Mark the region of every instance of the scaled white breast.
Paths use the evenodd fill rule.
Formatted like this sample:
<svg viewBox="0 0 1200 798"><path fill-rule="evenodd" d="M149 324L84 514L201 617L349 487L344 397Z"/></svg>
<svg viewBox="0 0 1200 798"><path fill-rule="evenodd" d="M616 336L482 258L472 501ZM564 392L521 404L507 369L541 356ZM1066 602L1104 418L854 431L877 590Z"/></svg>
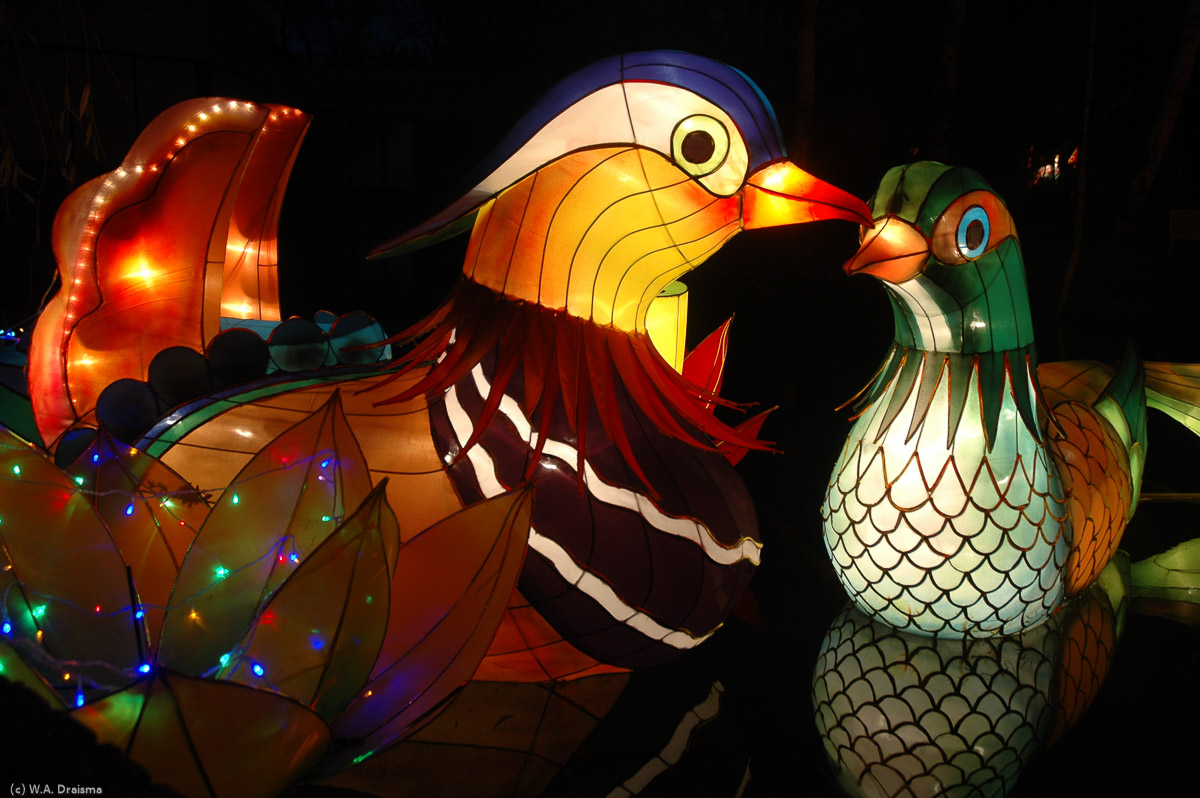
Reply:
<svg viewBox="0 0 1200 798"><path fill-rule="evenodd" d="M1061 574L1067 554L1061 486L1044 449L1020 421L1009 385L1005 385L996 442L989 453L979 406L977 376L972 372L966 407L953 441L947 446L948 385L945 373L922 426L906 441L916 402L916 387L893 423L875 443L897 381L856 421L835 466L822 509L826 548L845 588L863 612L904 631L955 637L1010 634L1040 623L1062 600L1064 587Z"/></svg>

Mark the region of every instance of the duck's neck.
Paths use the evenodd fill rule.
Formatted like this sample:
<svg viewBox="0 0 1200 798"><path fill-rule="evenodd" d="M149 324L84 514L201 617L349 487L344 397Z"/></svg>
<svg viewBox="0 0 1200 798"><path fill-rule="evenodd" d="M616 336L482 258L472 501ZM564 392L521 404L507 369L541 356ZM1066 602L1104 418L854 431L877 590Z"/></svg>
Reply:
<svg viewBox="0 0 1200 798"><path fill-rule="evenodd" d="M930 264L923 273L901 283L884 283L892 307L895 327L894 340L900 346L911 349L962 354L994 353L1031 348L1034 344L1033 326L1023 268L1019 261L1019 252L1013 238L980 261L950 266Z"/></svg>
<svg viewBox="0 0 1200 798"><path fill-rule="evenodd" d="M1036 378L1037 362L1033 345L998 351L967 353L908 347L896 342L889 352L874 379L864 390L856 404L856 410L862 413L877 402L881 404L871 415L879 417L879 429L887 429L894 423L904 423L911 434L924 423L932 406L943 408L938 413L946 422L946 444L953 440L963 418L976 418L990 450L998 440L998 427L1003 422L1017 420L1036 440L1042 438L1042 424L1038 416L1040 393Z"/></svg>

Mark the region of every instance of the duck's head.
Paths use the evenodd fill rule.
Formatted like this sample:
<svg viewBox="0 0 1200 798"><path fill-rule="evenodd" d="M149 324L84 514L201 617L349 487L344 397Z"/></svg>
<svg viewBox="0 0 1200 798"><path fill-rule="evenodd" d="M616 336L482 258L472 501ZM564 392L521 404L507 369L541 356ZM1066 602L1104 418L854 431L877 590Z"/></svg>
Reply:
<svg viewBox="0 0 1200 798"><path fill-rule="evenodd" d="M1004 203L980 175L970 169L926 161L889 169L869 202L874 228L864 228L860 249L843 267L848 274L869 274L883 281L894 307L896 343L906 347L941 352L975 353L1012 350L1032 345L1033 335L1023 262L1015 225Z"/></svg>
<svg viewBox="0 0 1200 798"><path fill-rule="evenodd" d="M513 299L534 303L623 331L644 331L647 307L664 286L704 261L740 230L840 218L870 226L870 215L862 201L802 171L785 157L773 111L757 86L739 70L709 59L681 52L644 52L611 57L581 70L553 87L485 163L471 189L443 212L410 231L377 247L369 256L378 258L428 240L473 230L463 270L467 278Z"/></svg>

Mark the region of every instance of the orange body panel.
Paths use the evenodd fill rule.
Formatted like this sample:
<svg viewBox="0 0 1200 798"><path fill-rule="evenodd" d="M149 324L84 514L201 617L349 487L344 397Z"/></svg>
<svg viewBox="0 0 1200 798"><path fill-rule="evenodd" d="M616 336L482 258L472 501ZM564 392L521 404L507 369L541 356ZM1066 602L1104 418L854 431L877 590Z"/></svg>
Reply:
<svg viewBox="0 0 1200 798"><path fill-rule="evenodd" d="M1052 431L1049 437L1049 448L1066 496L1071 535L1071 545L1066 570L1068 595L1076 595L1095 580L1116 551L1127 522L1132 494L1128 457L1123 444L1112 425L1088 406L1075 402L1066 402L1053 407L1054 417L1065 436L1059 436Z"/></svg>

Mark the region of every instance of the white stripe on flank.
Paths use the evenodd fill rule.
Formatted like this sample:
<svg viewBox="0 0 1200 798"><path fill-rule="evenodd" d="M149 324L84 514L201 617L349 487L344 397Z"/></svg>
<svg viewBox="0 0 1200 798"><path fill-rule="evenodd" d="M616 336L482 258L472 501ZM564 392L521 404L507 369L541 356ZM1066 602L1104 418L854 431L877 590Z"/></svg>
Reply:
<svg viewBox="0 0 1200 798"><path fill-rule="evenodd" d="M648 762L635 774L608 794L607 798L625 798L642 793L654 779L678 763L684 754L691 739L698 728L711 720L719 714L721 699L724 689L720 681L715 681L712 686L708 695L702 702L687 712L681 720L671 738L661 752ZM743 784L747 781L744 775Z"/></svg>
<svg viewBox="0 0 1200 798"><path fill-rule="evenodd" d="M529 545L553 565L560 575L602 606L612 617L646 636L681 650L693 648L711 637L716 629L697 637L684 630L675 630L662 625L645 613L631 607L622 600L612 587L595 575L578 565L568 552L552 539L542 535L530 527Z"/></svg>
<svg viewBox="0 0 1200 798"><path fill-rule="evenodd" d="M612 485L600 478L589 463L584 460L584 482L592 496L601 502L636 512L656 530L691 541L700 547L709 559L721 565L732 565L744 559L758 566L761 559L761 544L744 536L733 546L726 546L716 539L708 528L697 520L666 515L646 497L633 490ZM536 448L538 436L514 399L504 394L498 408L507 417L531 448ZM548 438L542 452L558 458L573 468L578 461L578 451L574 446ZM472 372L479 395L486 398L490 391L490 385L478 364Z"/></svg>
<svg viewBox="0 0 1200 798"><path fill-rule="evenodd" d="M709 638L716 629L698 637L682 630L676 630L663 626L646 614L627 605L606 582L579 566L568 552L551 539L540 534L531 525L529 533L529 546L553 565L562 578L576 587L595 601L615 619L647 636L679 649L689 649ZM481 444L465 452L485 498L492 498L507 491L497 478L493 460ZM445 404L451 425L460 446L470 437L474 425L458 400L456 386L451 386L445 394Z"/></svg>

